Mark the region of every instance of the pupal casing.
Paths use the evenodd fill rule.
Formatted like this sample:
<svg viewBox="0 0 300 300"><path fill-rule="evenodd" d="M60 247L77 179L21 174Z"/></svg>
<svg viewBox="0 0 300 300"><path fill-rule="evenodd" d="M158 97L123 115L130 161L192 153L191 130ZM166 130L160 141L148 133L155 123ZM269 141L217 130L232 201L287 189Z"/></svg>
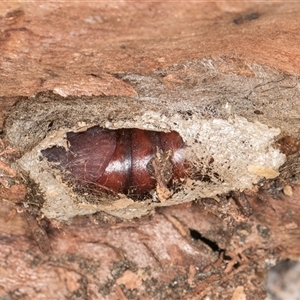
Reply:
<svg viewBox="0 0 300 300"><path fill-rule="evenodd" d="M19 148L23 155L17 162L20 170L38 185L44 200L41 210L47 218L65 221L75 216L102 211L124 219L130 219L147 214L156 207L171 205L192 201L205 197L216 197L220 194L235 190L250 188L263 177L269 178L278 176L278 168L285 162L285 156L272 147L274 137L280 133L279 129L273 128L258 122L250 122L242 117L215 118L203 119L201 112L180 109L176 106L168 107L132 98L107 97L65 98L46 92L34 98L20 101L8 118L6 124L6 138L11 145ZM117 173L117 164L124 164ZM83 149L90 149L82 155ZM104 150L98 151L99 146Z"/></svg>

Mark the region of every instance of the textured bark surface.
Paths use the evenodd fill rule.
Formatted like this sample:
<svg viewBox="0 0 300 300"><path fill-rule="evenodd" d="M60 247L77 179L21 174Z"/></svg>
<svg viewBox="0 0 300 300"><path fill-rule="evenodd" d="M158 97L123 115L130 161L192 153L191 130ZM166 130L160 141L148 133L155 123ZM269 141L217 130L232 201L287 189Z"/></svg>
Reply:
<svg viewBox="0 0 300 300"><path fill-rule="evenodd" d="M241 2L191 3L132 3L127 1L110 3L0 3L0 48L2 55L0 66L0 125L6 132L5 121L16 102L41 92L51 91L62 96L114 96L135 97L139 94L146 98L147 92L169 107L179 93L200 96L195 109L202 109L202 98L207 107L212 98L217 98L203 118L227 117L226 113L214 115L215 109L231 99L235 110L252 122L258 120L270 126L280 126L282 134L277 146L287 155L288 161L280 170L279 178L262 181L251 190L222 195L215 199L207 198L180 205L160 208L150 216L124 222L104 214L76 217L67 224L45 221L33 208L21 205L27 190L39 197L33 184L29 186L14 168L14 160L20 156L16 145L1 144L0 179L1 208L0 213L0 299L201 299L208 295L212 299L265 299L265 272L279 260L286 258L298 259L300 252L299 238L300 162L299 94L300 44L299 29L300 5L296 3L247 3ZM241 98L241 109L237 103ZM161 84L153 83L156 78Z"/></svg>

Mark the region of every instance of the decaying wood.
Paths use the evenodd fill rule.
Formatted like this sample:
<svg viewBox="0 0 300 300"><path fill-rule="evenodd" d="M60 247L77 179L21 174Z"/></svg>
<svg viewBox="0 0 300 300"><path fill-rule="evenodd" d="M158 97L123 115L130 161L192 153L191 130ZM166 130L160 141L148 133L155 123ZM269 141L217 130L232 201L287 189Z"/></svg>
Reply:
<svg viewBox="0 0 300 300"><path fill-rule="evenodd" d="M1 280L7 290L14 295L32 295L32 289L43 285L60 287L59 298L80 294L85 299L123 299L139 298L151 299L155 297L178 299L199 299L206 296L230 298L238 286L242 286L248 299L261 299L264 295L264 277L260 277L274 262L283 257L296 258L299 254L298 240L299 222L298 206L300 191L300 184L294 183L290 184L293 194L288 196L281 192L276 192L277 199L270 197L271 182L267 182L265 191L262 187L259 192L268 199L270 205L261 201L259 197L247 197L253 209L253 214L249 219L241 216L232 198L224 199L219 203L214 200L208 205L201 203L193 203L160 209L154 216L135 221L110 225L104 223L96 224L86 217L77 218L69 225L64 225L58 229L48 228L49 241L54 249L51 253L44 254L37 248L29 228L24 227L22 232L12 232L8 235L1 234L1 253L5 274ZM21 212L9 223L1 224L2 232L5 226L17 226L24 217ZM228 229L223 219L233 217L233 233ZM36 222L30 216L29 225L34 233L38 228ZM42 293L55 297L56 291L43 287ZM15 272L15 263L21 264L22 273ZM223 204L223 212L217 209Z"/></svg>
<svg viewBox="0 0 300 300"><path fill-rule="evenodd" d="M300 116L291 114L289 118L285 113L283 121L288 123L276 145L289 158L281 168L279 177L261 181L250 190L238 191L212 198L207 198L175 206L160 208L153 214L126 222L100 212L96 215L76 217L66 224L46 220L33 201L28 207L25 200L28 190L22 177L14 167L14 162L18 155L18 149L11 149L0 140L0 262L0 299L201 299L208 296L212 299L265 299L266 293L264 287L266 271L278 261L285 258L299 260L300 212L300 179L299 126L295 128ZM273 104L263 97L267 94L275 101L297 85L299 73L299 24L300 7L298 3L232 3L224 1L219 3L118 3L114 4L96 3L54 3L39 5L32 3L0 3L1 46L2 57L0 75L1 80L0 127L5 129L5 119L16 102L23 97L50 90L63 95L79 96L86 95L115 95L136 96L136 89L119 77L125 74L149 74L159 77L170 93L185 82L185 87L198 84L190 80L196 72L191 61L213 58L219 73L248 78L255 76L247 64L255 64L279 70L281 76L274 85L257 86L251 93L260 93L267 110L249 108L259 120L271 119L275 124L280 115L272 116L270 108ZM186 67L165 76L154 73L183 62ZM299 101L296 89L295 95L285 98L288 104L295 107ZM207 85L214 91L217 77L208 79ZM227 86L220 94L228 95L231 87ZM173 105L171 98L166 105ZM214 114L208 109L207 115Z"/></svg>

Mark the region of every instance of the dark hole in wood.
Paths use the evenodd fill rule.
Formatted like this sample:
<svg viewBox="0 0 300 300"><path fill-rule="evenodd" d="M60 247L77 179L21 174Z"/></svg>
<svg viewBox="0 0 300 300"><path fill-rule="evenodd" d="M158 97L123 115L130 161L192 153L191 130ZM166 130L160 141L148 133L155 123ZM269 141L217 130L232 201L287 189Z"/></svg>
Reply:
<svg viewBox="0 0 300 300"><path fill-rule="evenodd" d="M205 237L198 231L193 229L188 229L190 230L190 234L193 239L202 241L204 243L208 246L215 252L222 253L220 252L225 251L219 247L217 243Z"/></svg>

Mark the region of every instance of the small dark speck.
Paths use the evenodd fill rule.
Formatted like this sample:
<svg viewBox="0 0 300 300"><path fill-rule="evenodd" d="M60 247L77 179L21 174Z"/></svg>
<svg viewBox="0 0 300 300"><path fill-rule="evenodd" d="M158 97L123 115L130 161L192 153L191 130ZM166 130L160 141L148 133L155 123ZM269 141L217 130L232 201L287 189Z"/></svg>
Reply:
<svg viewBox="0 0 300 300"><path fill-rule="evenodd" d="M48 124L48 131L47 129L48 133L50 131L52 127L54 122L53 121L49 121L51 122Z"/></svg>
<svg viewBox="0 0 300 300"><path fill-rule="evenodd" d="M40 78L40 86L43 86L44 84L47 80L44 78Z"/></svg>
<svg viewBox="0 0 300 300"><path fill-rule="evenodd" d="M258 115L263 115L264 113L262 111L258 110L254 110L254 113Z"/></svg>
<svg viewBox="0 0 300 300"><path fill-rule="evenodd" d="M237 25L239 25L243 23L244 22L243 17L239 17L237 18L236 18L232 21Z"/></svg>
<svg viewBox="0 0 300 300"><path fill-rule="evenodd" d="M245 19L248 21L251 21L259 18L259 13L255 12L256 13L253 13L246 15Z"/></svg>
<svg viewBox="0 0 300 300"><path fill-rule="evenodd" d="M255 12L253 13L247 14L245 17L241 16L238 17L233 20L233 21L236 25L240 25L244 23L246 21L250 21L258 19L260 15L258 14L260 13Z"/></svg>
<svg viewBox="0 0 300 300"><path fill-rule="evenodd" d="M194 113L190 110L187 110L186 112L188 116L192 116L193 114Z"/></svg>
<svg viewBox="0 0 300 300"><path fill-rule="evenodd" d="M121 45L120 48L122 49L126 49L126 46L125 45Z"/></svg>

